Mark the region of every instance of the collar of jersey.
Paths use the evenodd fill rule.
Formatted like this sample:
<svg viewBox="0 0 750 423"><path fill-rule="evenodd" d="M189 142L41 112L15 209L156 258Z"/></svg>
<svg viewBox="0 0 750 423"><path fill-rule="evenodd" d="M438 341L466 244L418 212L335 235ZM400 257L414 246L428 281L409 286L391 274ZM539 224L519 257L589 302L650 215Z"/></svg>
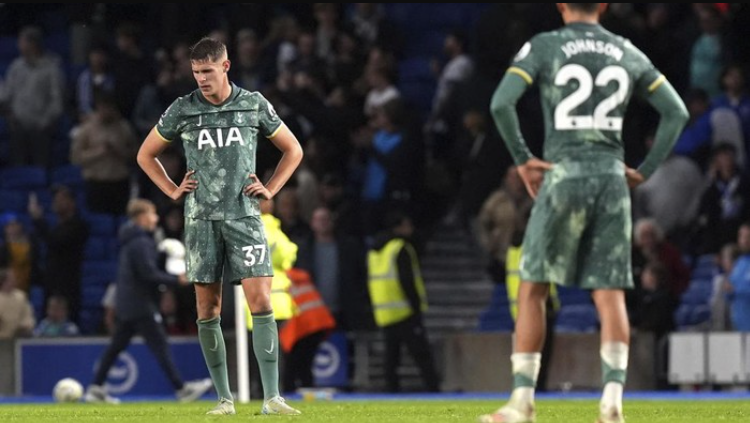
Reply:
<svg viewBox="0 0 750 423"><path fill-rule="evenodd" d="M199 101L207 105L218 108L223 106L230 101L233 100L239 91L237 87L234 83L230 81L230 85L232 89L231 94L222 103L218 104L214 104L208 101L202 93L198 92Z"/></svg>

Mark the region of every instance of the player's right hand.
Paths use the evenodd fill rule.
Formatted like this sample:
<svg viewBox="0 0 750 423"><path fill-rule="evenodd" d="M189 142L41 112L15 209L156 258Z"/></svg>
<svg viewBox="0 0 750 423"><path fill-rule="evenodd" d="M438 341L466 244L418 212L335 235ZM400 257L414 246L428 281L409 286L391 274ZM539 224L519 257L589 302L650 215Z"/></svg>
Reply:
<svg viewBox="0 0 750 423"><path fill-rule="evenodd" d="M195 172L195 170L189 170L185 175L181 183L176 190L171 193L170 198L173 200L178 200L184 195L194 191L197 187L198 181L194 179L191 179L191 177Z"/></svg>
<svg viewBox="0 0 750 423"><path fill-rule="evenodd" d="M536 198L538 192L542 184L545 172L552 169L553 164L534 157L533 157L521 165L517 166L517 168L519 175L523 181L528 193L532 198Z"/></svg>

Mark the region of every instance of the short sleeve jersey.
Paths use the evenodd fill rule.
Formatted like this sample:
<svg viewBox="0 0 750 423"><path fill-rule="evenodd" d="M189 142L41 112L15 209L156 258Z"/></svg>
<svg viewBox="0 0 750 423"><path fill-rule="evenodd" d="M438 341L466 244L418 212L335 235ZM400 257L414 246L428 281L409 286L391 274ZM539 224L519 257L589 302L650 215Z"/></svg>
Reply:
<svg viewBox="0 0 750 423"><path fill-rule="evenodd" d="M256 157L258 137L272 138L278 131L283 123L270 103L259 92L251 92L232 84L232 93L224 103L218 105L210 104L198 89L174 101L161 117L156 127L158 134L166 141L180 140L184 148L188 170L195 170L194 176L198 183L198 188L186 197L185 216L196 219L213 220L228 220L260 215L259 199L243 195L243 188L251 182L249 175L256 172Z"/></svg>
<svg viewBox="0 0 750 423"><path fill-rule="evenodd" d="M633 94L644 97L657 88L665 79L646 56L628 40L608 31L598 24L582 23L571 23L558 30L538 34L525 44L517 54L507 72L516 73L529 84L537 84L540 92L545 126L544 159L549 161L576 160L592 154L604 154L623 159L624 149L621 135L626 108Z"/></svg>

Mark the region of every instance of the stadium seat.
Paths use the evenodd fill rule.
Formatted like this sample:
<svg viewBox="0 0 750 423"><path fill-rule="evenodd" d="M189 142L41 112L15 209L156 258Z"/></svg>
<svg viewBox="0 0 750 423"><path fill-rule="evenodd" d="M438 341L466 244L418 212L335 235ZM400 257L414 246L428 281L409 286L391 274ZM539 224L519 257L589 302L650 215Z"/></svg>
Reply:
<svg viewBox="0 0 750 423"><path fill-rule="evenodd" d="M514 327L514 322L510 313L510 306L507 294L506 286L503 284L497 284L494 287L490 303L485 310L479 316L478 331L513 331Z"/></svg>
<svg viewBox="0 0 750 423"><path fill-rule="evenodd" d="M112 254L110 237L92 236L87 240L84 252L84 259L90 261L104 261L116 258Z"/></svg>
<svg viewBox="0 0 750 423"><path fill-rule="evenodd" d="M0 189L0 212L4 212L25 213L28 205L28 198L24 192L15 190L8 190Z"/></svg>
<svg viewBox="0 0 750 423"><path fill-rule="evenodd" d="M559 332L593 332L599 329L599 318L594 304L589 305L581 304L579 305L570 305L561 307L556 317L555 330Z"/></svg>
<svg viewBox="0 0 750 423"><path fill-rule="evenodd" d="M20 167L15 167L4 169L0 175L0 187L7 189L20 189L29 190L45 188L47 185L47 173L45 169L41 167L31 166L24 166Z"/></svg>
<svg viewBox="0 0 750 423"><path fill-rule="evenodd" d="M75 188L83 186L83 180L80 167L73 165L62 165L52 169L50 173L50 184L57 183L63 184Z"/></svg>
<svg viewBox="0 0 750 423"><path fill-rule="evenodd" d="M712 286L709 284L698 283L689 285L688 289L681 295L680 303L682 304L699 305L708 303L710 299L712 291Z"/></svg>
<svg viewBox="0 0 750 423"><path fill-rule="evenodd" d="M588 304L593 304L590 292L581 288L569 287L559 285L556 287L561 306Z"/></svg>
<svg viewBox="0 0 750 423"><path fill-rule="evenodd" d="M82 275L82 285L86 286L93 285L105 287L117 277L117 261L113 260L85 260L83 264Z"/></svg>
<svg viewBox="0 0 750 423"><path fill-rule="evenodd" d="M89 232L90 236L114 237L117 231L116 224L116 218L113 216L108 214L94 213L87 213L83 218L89 223Z"/></svg>

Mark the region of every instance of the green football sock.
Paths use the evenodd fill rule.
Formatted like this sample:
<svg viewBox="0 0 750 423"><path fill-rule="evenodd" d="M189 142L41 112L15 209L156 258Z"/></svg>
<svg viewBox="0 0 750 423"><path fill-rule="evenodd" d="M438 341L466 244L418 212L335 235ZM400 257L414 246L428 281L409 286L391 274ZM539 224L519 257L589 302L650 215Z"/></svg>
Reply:
<svg viewBox="0 0 750 423"><path fill-rule="evenodd" d="M279 395L279 382L278 353L279 345L277 325L272 312L267 312L269 313L252 316L253 326L252 334L253 348L259 368L264 395L264 399L269 399L275 396Z"/></svg>
<svg viewBox="0 0 750 423"><path fill-rule="evenodd" d="M226 359L226 350L224 338L220 324L221 318L217 317L212 320L197 320L199 342L214 386L220 399L224 398L232 401L233 399L229 385L228 373Z"/></svg>

